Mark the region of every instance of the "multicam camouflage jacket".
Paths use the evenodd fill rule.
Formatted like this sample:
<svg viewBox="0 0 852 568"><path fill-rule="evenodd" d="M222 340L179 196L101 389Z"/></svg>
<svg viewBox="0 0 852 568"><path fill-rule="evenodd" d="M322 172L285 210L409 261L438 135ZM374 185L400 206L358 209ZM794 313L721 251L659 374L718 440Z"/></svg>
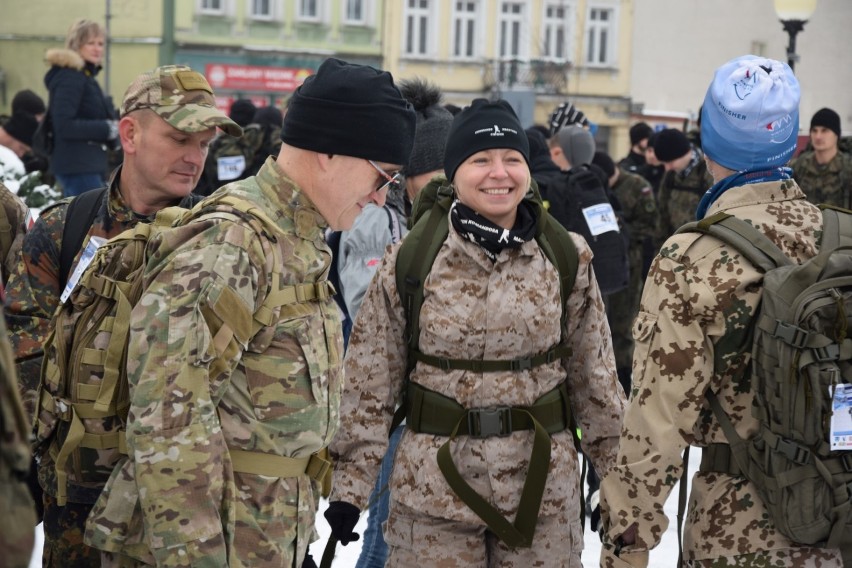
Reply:
<svg viewBox="0 0 852 568"><path fill-rule="evenodd" d="M5 314L15 357L21 396L28 416L33 416L43 354L43 346L49 334L50 322L57 307L62 290L59 280L59 261L67 209L71 198L61 201L45 209L23 240L21 261L16 266L6 286L7 301L5 307ZM150 220L135 213L125 204L118 187L121 168L117 168L109 182L109 197L96 216L88 235L110 238L133 226L141 220ZM79 258L79 252L75 257L74 265ZM185 203L189 203L193 200L188 197Z"/></svg>
<svg viewBox="0 0 852 568"><path fill-rule="evenodd" d="M249 201L278 225L279 233L259 235L246 219L219 213L204 213L189 223L166 232L148 247L152 255L144 276L145 290L132 313L128 351L130 403L126 437L130 457L119 462L88 519L86 544L158 565L258 566L300 566L313 533L319 486L305 475L280 477L234 472L236 450L301 459L328 445L336 430L342 381L342 338L340 314L332 296L315 301L283 305L269 316L270 323L252 335L252 320L272 290L275 272L283 275L283 286L326 280L331 256L322 234L326 223L305 195L288 180L273 159L269 159L256 176L230 184L220 191Z"/></svg>
<svg viewBox="0 0 852 568"><path fill-rule="evenodd" d="M695 220L696 211L701 198L704 194L714 183L713 177L709 172L703 154L695 148L691 163L681 172L667 171L660 184L658 199L660 218L660 231L659 242L663 241L674 233L679 227L688 222Z"/></svg>
<svg viewBox="0 0 852 568"><path fill-rule="evenodd" d="M603 561L616 539L633 523L639 523L636 545L623 549L627 553L655 548L669 523L662 507L683 470L682 450L688 445L701 447L728 442L705 398L706 389L713 389L741 437L750 437L757 432L758 422L751 414L752 400L748 370L749 353L716 353L717 344L726 333L749 324L761 297L761 275L748 261L713 237L691 233L675 235L666 241L651 267L633 329L635 343L632 395L625 414L617 464L602 482L602 512L605 530L602 566L620 566ZM775 530L753 485L742 478L720 473L699 472L694 476L684 535L684 557L687 562L776 550L783 566L817 566L790 561L792 543ZM793 180L753 184L728 190L708 209L707 216L723 210L753 224L793 259L801 261L816 255L822 217ZM714 368L714 362L719 355L729 362L725 369ZM825 552L830 567L834 552Z"/></svg>
<svg viewBox="0 0 852 568"><path fill-rule="evenodd" d="M600 292L591 267L591 250L582 237L572 234L580 259L576 283L567 303L567 329L560 329L561 302L557 271L534 241L501 252L493 263L477 245L461 237L452 226L424 284L424 298L420 319L420 348L424 354L460 359L513 359L544 352L564 339L574 356L520 371L479 372L441 369L418 362L409 380L454 399L467 408L531 404L539 397L566 381L575 418L583 432L582 447L600 473L607 473L613 461L625 397L617 383L611 342ZM385 255L363 301L346 356L346 385L341 410L341 426L330 449L337 458L331 500L344 500L364 510L388 443L388 430L395 407L400 403L407 359L404 313L396 283L397 244ZM509 519L515 516L526 476L533 439L532 431L517 431L507 436L479 438L461 436L452 443L452 458L468 484ZM448 438L405 430L397 451L389 486L393 499L424 514L478 525L482 522L450 488L438 467L436 453ZM552 435L551 462L539 516L551 516L562 510L579 511L580 476L577 453L569 429ZM581 549L582 532L578 517L571 529L575 542Z"/></svg>
<svg viewBox="0 0 852 568"><path fill-rule="evenodd" d="M0 512L0 557L4 566L12 568L27 568L33 550L36 515L34 506L26 481L30 466L29 430L30 424L23 412L15 378L14 362L8 340L4 319L0 316Z"/></svg>
<svg viewBox="0 0 852 568"><path fill-rule="evenodd" d="M803 152L788 165L793 169L793 176L810 201L815 204L825 203L845 208L852 209L852 155L839 151L831 161L823 165L817 164L815 152Z"/></svg>
<svg viewBox="0 0 852 568"><path fill-rule="evenodd" d="M29 209L23 201L19 198L0 181L0 290L18 263L18 254L21 249L29 215Z"/></svg>

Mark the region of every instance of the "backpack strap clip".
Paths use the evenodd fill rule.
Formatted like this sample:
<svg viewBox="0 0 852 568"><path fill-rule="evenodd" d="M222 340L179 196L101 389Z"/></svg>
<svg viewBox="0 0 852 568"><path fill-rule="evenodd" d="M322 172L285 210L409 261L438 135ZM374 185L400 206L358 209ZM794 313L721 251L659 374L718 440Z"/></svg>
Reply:
<svg viewBox="0 0 852 568"><path fill-rule="evenodd" d="M478 408L468 410L468 435L473 438L486 438L495 436L502 437L507 436L513 432L511 407L507 406L500 407Z"/></svg>

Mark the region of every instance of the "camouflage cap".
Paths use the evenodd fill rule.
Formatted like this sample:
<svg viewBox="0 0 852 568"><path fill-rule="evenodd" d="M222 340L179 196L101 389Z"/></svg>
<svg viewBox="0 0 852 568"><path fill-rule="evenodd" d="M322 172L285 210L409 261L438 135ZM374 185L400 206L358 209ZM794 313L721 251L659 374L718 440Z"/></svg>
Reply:
<svg viewBox="0 0 852 568"><path fill-rule="evenodd" d="M238 137L242 135L242 128L216 107L212 89L204 75L186 66L166 65L138 75L127 89L119 112L122 117L135 110L146 108L153 110L170 125L184 132L198 132L213 127L219 127L228 134Z"/></svg>

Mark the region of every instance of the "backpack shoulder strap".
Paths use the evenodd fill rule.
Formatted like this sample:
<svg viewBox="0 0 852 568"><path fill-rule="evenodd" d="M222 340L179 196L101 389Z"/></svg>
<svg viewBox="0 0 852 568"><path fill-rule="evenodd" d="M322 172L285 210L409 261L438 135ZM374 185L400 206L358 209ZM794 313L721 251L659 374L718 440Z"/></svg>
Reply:
<svg viewBox="0 0 852 568"><path fill-rule="evenodd" d="M567 302L575 283L579 262L578 252L568 231L561 225L541 206L540 215L540 229L536 237L538 243L545 255L556 267L560 277L560 292L562 303L562 320L563 326L567 319Z"/></svg>
<svg viewBox="0 0 852 568"><path fill-rule="evenodd" d="M822 204L819 206L822 211L823 219L823 234L820 245L821 250L823 249L832 250L841 247L847 247L852 246L852 211L830 205Z"/></svg>
<svg viewBox="0 0 852 568"><path fill-rule="evenodd" d="M70 202L66 211L59 261L59 290L63 289L67 281L75 257L82 247L85 238L94 221L101 206L104 196L108 193L109 186L99 189L85 192L76 197Z"/></svg>
<svg viewBox="0 0 852 568"><path fill-rule="evenodd" d="M720 212L701 220L688 223L679 228L675 233L697 232L713 236L729 245L742 254L759 269L763 272L782 266L793 263L769 238L750 224L724 212Z"/></svg>

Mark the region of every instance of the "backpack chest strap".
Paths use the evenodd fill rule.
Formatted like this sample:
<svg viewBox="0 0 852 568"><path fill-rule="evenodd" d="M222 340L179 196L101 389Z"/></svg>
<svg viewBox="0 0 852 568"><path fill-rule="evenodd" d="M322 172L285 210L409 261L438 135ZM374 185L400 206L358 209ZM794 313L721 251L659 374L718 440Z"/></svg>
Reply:
<svg viewBox="0 0 852 568"><path fill-rule="evenodd" d="M417 350L410 350L411 358L431 366L440 368L445 371L451 370L462 370L475 372L524 371L545 364L551 363L562 358L570 358L572 352L569 346L561 346L550 349L546 352L532 357L509 360L465 360L444 358L425 354Z"/></svg>

